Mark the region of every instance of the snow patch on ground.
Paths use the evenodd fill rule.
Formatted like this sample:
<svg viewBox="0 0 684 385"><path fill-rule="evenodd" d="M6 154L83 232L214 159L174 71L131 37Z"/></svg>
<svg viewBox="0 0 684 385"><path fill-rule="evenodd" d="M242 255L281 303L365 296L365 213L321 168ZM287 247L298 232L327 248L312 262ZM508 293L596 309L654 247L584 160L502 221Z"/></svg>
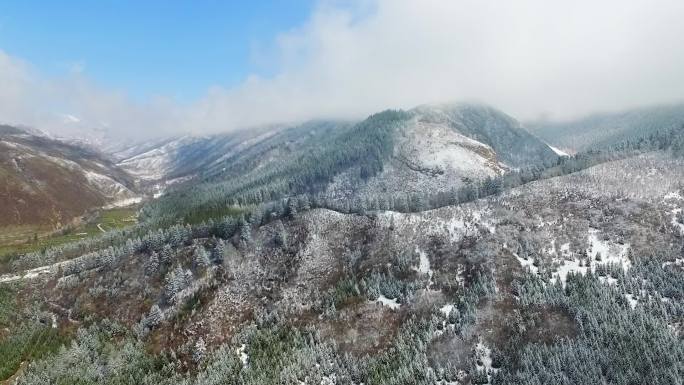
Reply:
<svg viewBox="0 0 684 385"><path fill-rule="evenodd" d="M413 267L413 269L421 274L428 275L428 283L426 289L430 290L433 284L433 270L431 269L431 265L428 257L426 253L422 250L417 247L415 249L419 256L419 263L418 267Z"/></svg>
<svg viewBox="0 0 684 385"><path fill-rule="evenodd" d="M433 272L431 269L430 264L429 258L428 258L426 253L417 247L416 246L416 251L419 255L419 263L418 267L414 267L414 271L415 270L423 274L427 274L431 276Z"/></svg>
<svg viewBox="0 0 684 385"><path fill-rule="evenodd" d="M570 244L569 242L561 245L560 250L562 255L569 255L570 253Z"/></svg>
<svg viewBox="0 0 684 385"><path fill-rule="evenodd" d="M632 265L628 257L629 244L621 245L611 243L600 238L598 230L591 228L588 237L589 246L586 251L589 260L583 262L579 259L567 260L563 260L557 271L552 274L551 282L554 283L560 279L564 287L570 273L585 275L588 271L595 272L598 265L618 265L624 270L629 270ZM613 279L606 277L602 280L609 284L614 283ZM599 255L601 260L596 260Z"/></svg>
<svg viewBox="0 0 684 385"><path fill-rule="evenodd" d="M537 275L539 271L538 267L534 266L534 261L531 257L526 259L521 257L516 254L514 254L514 255L524 269L527 268L533 274Z"/></svg>
<svg viewBox="0 0 684 385"><path fill-rule="evenodd" d="M613 285L617 284L618 280L617 279L610 276L600 276L598 278L600 282L608 285Z"/></svg>
<svg viewBox="0 0 684 385"><path fill-rule="evenodd" d="M438 169L444 171L451 169L461 172L478 174L482 176L499 174L504 172L506 167L496 161L495 152L490 146L458 133L447 125L439 123L432 123L416 120L414 125L407 133L410 140L402 144L401 148L406 156L424 167Z"/></svg>
<svg viewBox="0 0 684 385"><path fill-rule="evenodd" d="M586 251L588 257L585 261L579 258L567 259L570 254L570 243L562 244L560 248L561 253L564 258L554 258L554 262L558 263L558 267L552 274L551 283L553 284L560 281L565 288L567 277L571 274L575 274L586 275L588 271L595 272L598 265L616 265L621 267L625 271L630 269L632 264L628 257L629 244L620 245L601 239L597 229L589 228L588 240L589 246ZM539 275L539 268L534 265L534 258L523 258L513 252L513 254L524 269L528 269L532 274ZM543 251L553 256L557 254L555 240L551 242L551 246ZM617 279L610 277L599 277L602 283L613 284L617 283Z"/></svg>
<svg viewBox="0 0 684 385"><path fill-rule="evenodd" d="M638 304L638 301L633 294L628 293L624 294L624 295L627 300L629 304L633 311L635 309L637 304Z"/></svg>
<svg viewBox="0 0 684 385"><path fill-rule="evenodd" d="M674 191L666 194L663 198L665 201L672 200L684 200L684 196L683 198L678 191Z"/></svg>
<svg viewBox="0 0 684 385"><path fill-rule="evenodd" d="M246 346L247 345L243 344L238 348L236 349L236 353L240 359L244 368L248 365L249 356L246 352Z"/></svg>
<svg viewBox="0 0 684 385"><path fill-rule="evenodd" d="M549 145L547 146L558 155L561 156L569 156L569 154L562 150L553 146Z"/></svg>
<svg viewBox="0 0 684 385"><path fill-rule="evenodd" d="M476 363L478 370L484 371L487 375L488 380L491 380L491 375L497 373L498 369L492 367L491 349L487 346L480 340L475 347L475 353Z"/></svg>
<svg viewBox="0 0 684 385"><path fill-rule="evenodd" d="M103 207L105 209L109 209L122 207L126 207L131 205L140 203L142 201L142 197L131 197L133 198L128 198L116 201L109 204Z"/></svg>
<svg viewBox="0 0 684 385"><path fill-rule="evenodd" d="M675 266L684 267L684 258L676 258L675 261L669 261L662 263L662 268L666 268L665 267L674 265Z"/></svg>
<svg viewBox="0 0 684 385"><path fill-rule="evenodd" d="M594 259L598 256L599 252L601 257L600 263L605 264L619 264L624 270L628 270L631 266L631 262L627 256L629 248L629 244L619 245L615 245L598 237L598 229L590 229L589 234L589 239L590 245L587 254Z"/></svg>
<svg viewBox="0 0 684 385"><path fill-rule="evenodd" d="M89 183L105 193L107 195L111 197L118 196L122 194L133 194L130 190L122 184L110 177L90 170L85 170L83 174L85 176Z"/></svg>
<svg viewBox="0 0 684 385"><path fill-rule="evenodd" d="M32 279L36 278L56 272L59 268L64 265L71 261L63 261L51 265L43 266L28 270L18 274L8 274L0 276L0 283L17 281L27 279Z"/></svg>
<svg viewBox="0 0 684 385"><path fill-rule="evenodd" d="M564 260L562 264L558 267L557 271L552 274L551 283L555 283L556 281L560 280L564 288L566 283L568 275L572 273L576 274L585 275L589 269L586 265L582 265L579 259L573 260Z"/></svg>
<svg viewBox="0 0 684 385"><path fill-rule="evenodd" d="M380 294L376 301L377 302L381 303L383 306L387 306L388 307L392 310L397 310L401 306L397 301L396 299L390 299L381 294Z"/></svg>
<svg viewBox="0 0 684 385"><path fill-rule="evenodd" d="M442 312L446 318L447 317L448 317L452 310L453 310L454 306L453 304L446 304L440 308L440 312Z"/></svg>

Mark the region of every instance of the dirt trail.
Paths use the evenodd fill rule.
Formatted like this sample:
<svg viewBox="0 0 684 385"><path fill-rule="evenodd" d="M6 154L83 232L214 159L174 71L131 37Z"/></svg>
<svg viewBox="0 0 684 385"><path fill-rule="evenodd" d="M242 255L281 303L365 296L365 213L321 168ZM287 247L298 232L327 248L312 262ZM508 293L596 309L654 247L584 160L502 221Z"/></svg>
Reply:
<svg viewBox="0 0 684 385"><path fill-rule="evenodd" d="M35 278L58 271L59 267L70 261L61 261L53 264L39 267L17 273L13 273L2 275L0 275L0 283L11 282L20 280L25 279L31 279Z"/></svg>
<svg viewBox="0 0 684 385"><path fill-rule="evenodd" d="M23 371L28 364L26 361L22 361L19 367L15 373L5 380L4 381L0 381L0 385L9 385L14 384L16 379L20 376Z"/></svg>

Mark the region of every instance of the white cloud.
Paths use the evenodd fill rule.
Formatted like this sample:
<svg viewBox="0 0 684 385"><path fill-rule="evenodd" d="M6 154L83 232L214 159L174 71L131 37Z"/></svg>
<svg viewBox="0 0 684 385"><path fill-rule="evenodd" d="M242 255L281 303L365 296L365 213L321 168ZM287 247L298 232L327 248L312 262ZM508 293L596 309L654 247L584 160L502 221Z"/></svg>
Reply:
<svg viewBox="0 0 684 385"><path fill-rule="evenodd" d="M152 100L143 104L135 103L122 92L97 87L82 74L73 72L63 78L51 78L43 76L29 64L0 51L0 123L32 126L58 135L75 138L83 138L83 135L94 136L103 136L104 132L111 129L110 136L123 138L131 136L136 137L155 136L164 131L171 132L180 127L174 122L179 112L178 106L164 100Z"/></svg>
<svg viewBox="0 0 684 385"><path fill-rule="evenodd" d="M234 88L213 87L201 100L183 106L169 100L154 100L141 105L130 100L123 93L94 87L78 70L60 81L36 77L27 64L0 53L0 83L9 85L0 90L0 119L63 129L54 114L72 114L82 121L78 124L105 125L120 133L141 135L183 131L216 132L254 125L318 118L358 117L387 108L408 108L422 103L457 100L480 100L525 120L547 112L553 117L564 118L599 110L619 109L638 105L681 101L684 89L684 24L679 20L684 14L684 2L677 0L619 0L562 2L542 0L497 1L477 0L376 0L344 4L321 2L305 24L278 36L265 52L255 52L254 57L273 61L274 76L252 75Z"/></svg>
<svg viewBox="0 0 684 385"><path fill-rule="evenodd" d="M278 37L281 71L271 79L251 78L238 88L215 91L200 104L200 110L210 122L250 120L266 111L280 117L295 119L313 116L361 115L389 107L408 107L431 101L475 99L496 105L516 116L527 119L546 111L560 118L592 111L679 100L684 94L684 50L684 25L677 21L684 13L684 3L680 1L589 1L559 2L539 0L505 1L459 0L380 0L360 18L354 10L324 5L317 10L306 25Z"/></svg>

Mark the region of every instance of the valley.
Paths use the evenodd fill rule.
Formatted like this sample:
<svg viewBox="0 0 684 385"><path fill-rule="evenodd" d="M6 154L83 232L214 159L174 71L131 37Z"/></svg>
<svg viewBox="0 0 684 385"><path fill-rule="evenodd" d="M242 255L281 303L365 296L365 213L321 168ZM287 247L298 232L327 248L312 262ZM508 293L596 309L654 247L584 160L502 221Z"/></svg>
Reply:
<svg viewBox="0 0 684 385"><path fill-rule="evenodd" d="M131 188L118 194L91 180L91 185L103 194L79 220L55 233L51 222L3 226L0 267L0 377L18 384L56 383L257 384L489 384L680 383L684 369L684 270L681 262L684 257L684 160L680 153L683 129L657 125L644 136L615 136L608 147L588 151L573 147L573 155L559 154L551 146L570 150L564 140L538 139L512 117L485 105L458 104L383 111L357 122L317 121L201 137L168 138L101 155ZM603 131L596 141L607 141Z"/></svg>

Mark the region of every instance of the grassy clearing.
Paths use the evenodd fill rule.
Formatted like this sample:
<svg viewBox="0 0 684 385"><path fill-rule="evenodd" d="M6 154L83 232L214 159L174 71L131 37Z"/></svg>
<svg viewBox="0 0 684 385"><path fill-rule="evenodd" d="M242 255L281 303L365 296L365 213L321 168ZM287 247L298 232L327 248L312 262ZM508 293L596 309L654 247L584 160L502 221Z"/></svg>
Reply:
<svg viewBox="0 0 684 385"><path fill-rule="evenodd" d="M68 227L56 232L51 232L43 226L13 226L0 229L0 265L7 263L18 254L37 251L47 248L99 235L104 232L133 225L137 222L135 208L115 208L98 212L93 219L73 227Z"/></svg>

